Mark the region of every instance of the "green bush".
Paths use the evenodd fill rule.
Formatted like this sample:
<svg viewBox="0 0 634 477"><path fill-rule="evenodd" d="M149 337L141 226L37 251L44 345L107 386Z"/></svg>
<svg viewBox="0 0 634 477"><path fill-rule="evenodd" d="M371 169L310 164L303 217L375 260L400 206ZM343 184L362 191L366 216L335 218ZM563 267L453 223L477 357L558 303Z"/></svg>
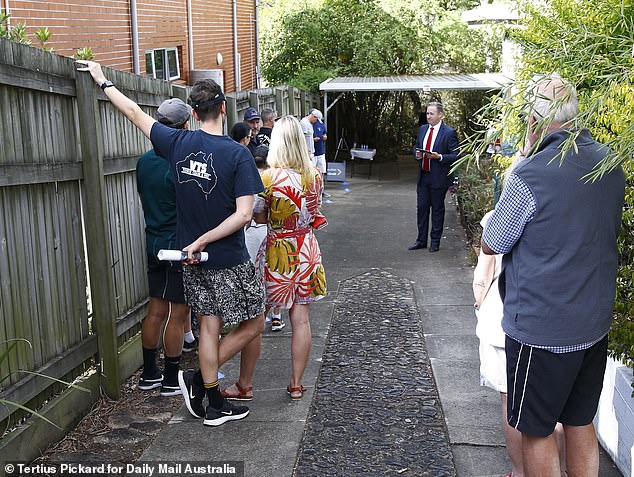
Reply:
<svg viewBox="0 0 634 477"><path fill-rule="evenodd" d="M626 168L627 180L625 204L623 212L622 229L618 242L620 253L620 264L617 279L617 295L615 305L615 320L610 333L610 349L613 355L625 362L629 367L634 367L634 322L632 318L634 314L634 177L630 168Z"/></svg>
<svg viewBox="0 0 634 477"><path fill-rule="evenodd" d="M460 175L459 185L455 194L461 223L466 232L469 243L472 247L479 247L481 238L482 230L480 222L484 214L494 208L494 190L496 170L496 166L490 159L482 162L478 167L472 166Z"/></svg>

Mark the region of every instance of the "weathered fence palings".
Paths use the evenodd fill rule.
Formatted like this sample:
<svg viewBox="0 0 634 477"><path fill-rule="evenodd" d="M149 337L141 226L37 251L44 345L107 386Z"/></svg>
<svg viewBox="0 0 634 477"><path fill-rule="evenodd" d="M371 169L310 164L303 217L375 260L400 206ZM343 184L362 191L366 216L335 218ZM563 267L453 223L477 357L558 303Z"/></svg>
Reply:
<svg viewBox="0 0 634 477"><path fill-rule="evenodd" d="M16 338L28 338L33 347L18 345L0 365L0 378L11 377L1 383L0 398L11 399L22 405L38 405L50 399L53 387L50 380L16 374L18 370L41 371L57 378L82 374L98 355L101 385L111 397L118 397L120 383L136 364L118 362L123 358L121 338L135 332L142 318L147 296L143 217L136 191L135 174L136 159L152 145L108 101L87 74L77 72L73 60L0 39L0 178L0 322L0 344ZM281 114L305 115L318 99L292 87L282 86L227 94L228 126L241 119L245 109L271 107ZM151 115L168 96L187 100L189 88L105 68L107 77ZM14 459L28 460L28 452L38 452L38 441ZM0 421L11 419L10 410L0 414ZM17 442L21 439L1 439L0 450L9 441ZM87 398L85 409L98 397ZM191 120L190 127L197 128L197 121ZM31 427L30 436L40 435Z"/></svg>

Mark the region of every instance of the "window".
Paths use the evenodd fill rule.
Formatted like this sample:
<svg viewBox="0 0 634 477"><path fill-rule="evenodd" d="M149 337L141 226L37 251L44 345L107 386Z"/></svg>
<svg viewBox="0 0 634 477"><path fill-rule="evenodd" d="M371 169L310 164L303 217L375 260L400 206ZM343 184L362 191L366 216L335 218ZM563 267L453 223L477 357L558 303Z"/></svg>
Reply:
<svg viewBox="0 0 634 477"><path fill-rule="evenodd" d="M167 48L147 50L145 55L146 61L146 74L154 78L168 80L180 79L180 70L178 56L178 50L175 46L171 48Z"/></svg>

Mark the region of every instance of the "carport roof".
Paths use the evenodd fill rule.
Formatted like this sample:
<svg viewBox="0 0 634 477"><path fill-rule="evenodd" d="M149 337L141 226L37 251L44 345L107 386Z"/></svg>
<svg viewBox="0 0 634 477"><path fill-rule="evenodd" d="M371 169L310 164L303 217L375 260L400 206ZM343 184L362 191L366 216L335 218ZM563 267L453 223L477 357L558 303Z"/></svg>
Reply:
<svg viewBox="0 0 634 477"><path fill-rule="evenodd" d="M447 74L412 76L361 77L340 77L328 79L320 84L320 90L326 92L371 91L417 91L446 90L486 90L499 89L510 82L510 78L501 73L479 73L477 74Z"/></svg>

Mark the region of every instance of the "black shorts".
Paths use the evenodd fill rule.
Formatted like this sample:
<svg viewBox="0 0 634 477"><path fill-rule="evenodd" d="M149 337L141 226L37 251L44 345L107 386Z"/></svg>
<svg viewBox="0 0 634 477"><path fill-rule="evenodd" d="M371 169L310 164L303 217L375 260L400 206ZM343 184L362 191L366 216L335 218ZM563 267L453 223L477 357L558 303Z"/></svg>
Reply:
<svg viewBox="0 0 634 477"><path fill-rule="evenodd" d="M169 301L175 303L186 304L184 292L182 266L180 262L160 261L156 256L147 254L148 270L149 297L157 298Z"/></svg>
<svg viewBox="0 0 634 477"><path fill-rule="evenodd" d="M506 336L506 345L508 397L507 405L509 425L530 436L543 437L549 436L553 432L557 422L570 425L581 426L590 424L595 416L602 388L607 356L607 336L591 347L585 350L566 353L556 353L522 344Z"/></svg>

